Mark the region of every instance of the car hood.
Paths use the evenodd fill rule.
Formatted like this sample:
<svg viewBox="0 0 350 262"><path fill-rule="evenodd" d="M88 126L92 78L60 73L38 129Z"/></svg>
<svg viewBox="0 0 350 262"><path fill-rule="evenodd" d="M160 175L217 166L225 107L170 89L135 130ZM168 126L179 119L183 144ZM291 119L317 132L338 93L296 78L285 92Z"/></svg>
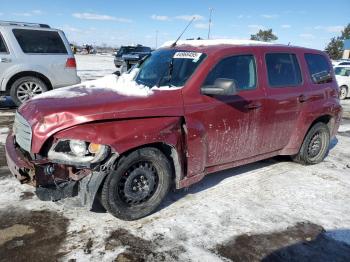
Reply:
<svg viewBox="0 0 350 262"><path fill-rule="evenodd" d="M31 126L33 135L32 148L32 152L38 152L45 141L55 133L70 127L81 124L96 121L123 119L150 117L175 116L179 116L183 115L183 106L181 89L155 90L143 90L143 93L138 91L136 93L130 92L119 92L111 88L107 88L79 86L75 86L68 89L63 88L46 93L37 98L30 100L21 106L18 111L28 122Z"/></svg>

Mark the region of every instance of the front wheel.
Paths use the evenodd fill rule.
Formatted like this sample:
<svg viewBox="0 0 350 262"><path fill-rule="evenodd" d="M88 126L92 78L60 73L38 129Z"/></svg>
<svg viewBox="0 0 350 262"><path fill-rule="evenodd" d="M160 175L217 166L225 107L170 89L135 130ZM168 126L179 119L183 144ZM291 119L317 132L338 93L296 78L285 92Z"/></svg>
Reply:
<svg viewBox="0 0 350 262"><path fill-rule="evenodd" d="M339 98L342 100L346 99L348 94L348 90L346 86L341 86L340 89L340 93Z"/></svg>
<svg viewBox="0 0 350 262"><path fill-rule="evenodd" d="M11 97L14 103L18 106L35 96L43 93L47 91L48 91L48 89L45 83L41 80L35 77L31 77L29 76L27 77L22 77L18 79L12 84L10 92Z"/></svg>
<svg viewBox="0 0 350 262"><path fill-rule="evenodd" d="M117 168L108 175L104 183L101 194L101 201L106 210L114 216L124 220L135 220L146 216L155 211L167 194L170 188L172 171L169 161L161 151L155 148L143 148L137 150L122 158L119 162Z"/></svg>
<svg viewBox="0 0 350 262"><path fill-rule="evenodd" d="M321 122L319 122L312 126L308 132L304 140L300 150L298 154L293 157L293 161L306 165L310 165L320 163L325 157L327 153L330 141L330 134L329 129L327 125Z"/></svg>

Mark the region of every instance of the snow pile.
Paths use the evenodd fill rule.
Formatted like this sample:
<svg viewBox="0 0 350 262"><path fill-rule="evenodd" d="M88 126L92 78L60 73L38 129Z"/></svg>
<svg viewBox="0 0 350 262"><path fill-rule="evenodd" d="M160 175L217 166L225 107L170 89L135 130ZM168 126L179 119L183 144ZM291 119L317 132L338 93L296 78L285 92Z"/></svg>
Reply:
<svg viewBox="0 0 350 262"><path fill-rule="evenodd" d="M145 97L154 93L149 87L142 85L137 84L135 80L134 80L140 69L133 69L130 73L126 73L119 77L113 74L111 74L96 80L87 81L77 85L56 89L36 96L31 99L61 98L70 98L77 97L86 96L93 93L94 89L104 89L107 91L114 91L119 94L126 96L138 96Z"/></svg>
<svg viewBox="0 0 350 262"><path fill-rule="evenodd" d="M271 45L272 43L265 42L252 40L244 40L224 39L214 39L212 40L181 40L177 42L177 46L185 45L196 46L196 47L201 46L225 45ZM167 41L161 47L169 47L176 41Z"/></svg>

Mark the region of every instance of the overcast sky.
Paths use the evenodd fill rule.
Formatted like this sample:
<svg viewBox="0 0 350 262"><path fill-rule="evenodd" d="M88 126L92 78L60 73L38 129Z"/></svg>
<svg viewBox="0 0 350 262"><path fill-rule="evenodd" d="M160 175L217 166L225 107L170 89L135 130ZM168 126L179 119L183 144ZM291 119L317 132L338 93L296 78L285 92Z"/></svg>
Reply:
<svg viewBox="0 0 350 262"><path fill-rule="evenodd" d="M84 1L80 0L0 0L0 20L11 20L46 23L54 27L63 29L71 42L98 44L106 43L107 45L118 46L122 44L145 44L154 47L156 42L156 34L158 30L158 45L168 40L176 39L191 18L196 17L195 21L183 38L200 37L207 37L209 13L209 8L213 8L212 38L224 38L247 39L260 29L272 28L274 33L279 37L278 42L323 49L331 37L339 35L341 30L350 22L350 0L315 1L299 0L288 1L266 0L235 1L231 0L175 0L171 1L161 0L135 0L131 1L105 0Z"/></svg>

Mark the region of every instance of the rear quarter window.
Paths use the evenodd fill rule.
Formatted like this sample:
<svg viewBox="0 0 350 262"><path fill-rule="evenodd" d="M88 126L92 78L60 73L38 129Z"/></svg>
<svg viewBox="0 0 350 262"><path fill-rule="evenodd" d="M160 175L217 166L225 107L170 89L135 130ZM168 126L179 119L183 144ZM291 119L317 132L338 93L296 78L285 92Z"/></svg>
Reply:
<svg viewBox="0 0 350 262"><path fill-rule="evenodd" d="M54 31L31 30L25 29L13 29L13 33L19 44L21 48L24 53L37 54L67 54L66 48L58 32Z"/></svg>
<svg viewBox="0 0 350 262"><path fill-rule="evenodd" d="M5 43L3 38L1 34L0 35L0 53L7 53L8 51Z"/></svg>
<svg viewBox="0 0 350 262"><path fill-rule="evenodd" d="M300 67L297 58L295 54L285 53L271 53L265 55L269 84L272 88L280 88L300 85L302 82Z"/></svg>
<svg viewBox="0 0 350 262"><path fill-rule="evenodd" d="M309 53L304 55L308 68L310 76L313 82L314 83L318 84L322 84L324 82L320 82L319 83L318 78L323 75L330 75L331 73L331 68L327 58L325 56L318 54L313 54ZM330 82L333 81L329 78L330 79L326 82Z"/></svg>

